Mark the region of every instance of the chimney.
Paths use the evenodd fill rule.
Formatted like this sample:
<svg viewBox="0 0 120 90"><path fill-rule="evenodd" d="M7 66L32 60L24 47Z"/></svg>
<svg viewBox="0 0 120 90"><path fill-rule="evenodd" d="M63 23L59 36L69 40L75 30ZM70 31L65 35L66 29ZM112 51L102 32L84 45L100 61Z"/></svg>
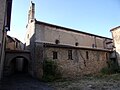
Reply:
<svg viewBox="0 0 120 90"><path fill-rule="evenodd" d="M31 23L35 18L35 5L31 0L31 3L28 14L28 23Z"/></svg>

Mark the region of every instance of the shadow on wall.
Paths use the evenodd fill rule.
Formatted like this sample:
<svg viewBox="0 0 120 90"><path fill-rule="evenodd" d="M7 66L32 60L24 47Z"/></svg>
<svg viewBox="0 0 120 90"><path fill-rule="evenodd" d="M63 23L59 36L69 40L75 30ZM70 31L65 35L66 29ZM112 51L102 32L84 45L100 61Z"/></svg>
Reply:
<svg viewBox="0 0 120 90"><path fill-rule="evenodd" d="M118 52L114 51L114 53L112 57L116 58L116 60L119 66L120 66L120 54Z"/></svg>
<svg viewBox="0 0 120 90"><path fill-rule="evenodd" d="M25 50L29 50L30 52L31 61L30 64L31 62L30 66L31 70L30 74L34 77L35 77L35 70L36 72L35 67L36 67L35 62L35 52L34 54L35 50L34 48L35 46L35 41L34 43L35 38L35 34L34 34L30 37L29 33L26 37L25 46Z"/></svg>

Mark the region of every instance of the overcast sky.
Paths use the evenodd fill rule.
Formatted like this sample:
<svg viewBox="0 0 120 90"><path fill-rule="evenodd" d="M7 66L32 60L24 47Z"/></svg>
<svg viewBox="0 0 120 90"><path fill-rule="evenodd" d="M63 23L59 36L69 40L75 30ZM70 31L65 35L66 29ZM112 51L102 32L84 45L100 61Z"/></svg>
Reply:
<svg viewBox="0 0 120 90"><path fill-rule="evenodd" d="M94 34L111 38L112 36L110 32L110 29L120 25L120 0L33 0L33 1L35 4L35 18L40 21L44 21L45 22L62 26L75 29L78 30ZM24 42L24 39L26 31L27 20L28 16L28 12L30 4L30 0L13 0L12 14L11 23L11 31L7 33L12 36L17 38L23 42Z"/></svg>

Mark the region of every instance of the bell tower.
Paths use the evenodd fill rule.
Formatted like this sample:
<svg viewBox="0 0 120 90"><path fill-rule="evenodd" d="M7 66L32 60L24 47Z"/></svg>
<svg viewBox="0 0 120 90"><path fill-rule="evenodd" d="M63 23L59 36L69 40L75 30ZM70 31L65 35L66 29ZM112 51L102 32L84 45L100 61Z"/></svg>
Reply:
<svg viewBox="0 0 120 90"><path fill-rule="evenodd" d="M29 10L28 15L28 23L32 22L35 18L35 4L31 1Z"/></svg>

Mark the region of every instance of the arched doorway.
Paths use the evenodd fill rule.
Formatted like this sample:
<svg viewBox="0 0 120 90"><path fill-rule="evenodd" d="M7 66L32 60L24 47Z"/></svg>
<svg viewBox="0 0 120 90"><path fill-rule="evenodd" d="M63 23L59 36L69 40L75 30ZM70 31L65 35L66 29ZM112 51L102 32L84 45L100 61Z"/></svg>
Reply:
<svg viewBox="0 0 120 90"><path fill-rule="evenodd" d="M10 73L12 74L21 73L28 73L29 65L29 64L28 60L24 57L22 57L18 56L18 57L13 58L10 63L9 65L10 69Z"/></svg>

